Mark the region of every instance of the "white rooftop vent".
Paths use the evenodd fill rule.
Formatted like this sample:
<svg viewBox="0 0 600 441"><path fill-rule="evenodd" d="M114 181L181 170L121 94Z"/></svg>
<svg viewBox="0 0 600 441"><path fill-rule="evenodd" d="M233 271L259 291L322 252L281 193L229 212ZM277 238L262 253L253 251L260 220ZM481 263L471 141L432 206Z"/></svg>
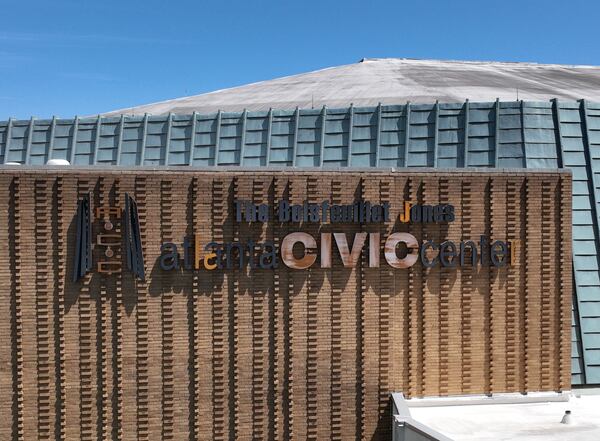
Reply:
<svg viewBox="0 0 600 441"><path fill-rule="evenodd" d="M47 161L46 165L52 165L69 166L70 164L71 163L67 160L63 159L51 159Z"/></svg>
<svg viewBox="0 0 600 441"><path fill-rule="evenodd" d="M571 424L572 422L571 416L571 412L570 410L566 410L564 415L561 421L562 424Z"/></svg>

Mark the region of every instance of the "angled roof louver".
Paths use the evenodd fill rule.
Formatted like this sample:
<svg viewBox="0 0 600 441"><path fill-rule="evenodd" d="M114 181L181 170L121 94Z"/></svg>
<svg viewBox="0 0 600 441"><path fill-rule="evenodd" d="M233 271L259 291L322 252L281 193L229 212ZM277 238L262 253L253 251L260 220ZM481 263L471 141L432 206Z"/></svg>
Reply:
<svg viewBox="0 0 600 441"><path fill-rule="evenodd" d="M90 195L88 192L82 199L78 200L76 219L76 241L73 280L75 282L82 278L92 267L92 252L91 248L92 238L92 226L90 202Z"/></svg>
<svg viewBox="0 0 600 441"><path fill-rule="evenodd" d="M126 193L125 196L125 208L123 212L125 251L127 259L127 267L134 275L143 281L145 280L144 263L138 215L137 206L135 200Z"/></svg>

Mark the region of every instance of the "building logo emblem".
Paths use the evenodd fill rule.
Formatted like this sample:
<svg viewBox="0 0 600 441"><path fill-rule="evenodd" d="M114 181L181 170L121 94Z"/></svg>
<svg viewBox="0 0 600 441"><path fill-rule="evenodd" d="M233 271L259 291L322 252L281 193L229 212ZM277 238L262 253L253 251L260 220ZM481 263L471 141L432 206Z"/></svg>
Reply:
<svg viewBox="0 0 600 441"><path fill-rule="evenodd" d="M73 281L76 282L94 267L93 248L97 250L96 254L97 260L95 267L98 273L110 275L122 271L122 263L119 251L125 251L128 270L141 280L145 280L144 263L136 201L126 193L124 210L118 206L101 206L95 208L95 219L92 219L91 196L88 192L78 203L76 217L76 241L74 263ZM100 230L95 233L94 225ZM116 232L120 225L120 233ZM91 246L95 243L95 247Z"/></svg>

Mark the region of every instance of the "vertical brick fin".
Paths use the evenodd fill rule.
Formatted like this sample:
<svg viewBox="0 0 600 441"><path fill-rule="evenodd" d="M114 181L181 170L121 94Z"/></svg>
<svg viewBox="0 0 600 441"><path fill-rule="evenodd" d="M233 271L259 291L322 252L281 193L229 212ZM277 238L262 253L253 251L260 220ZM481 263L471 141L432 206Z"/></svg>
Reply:
<svg viewBox="0 0 600 441"><path fill-rule="evenodd" d="M554 247L551 252L556 256L553 260L553 273L554 287L559 287L560 291L564 295L556 295L552 300L553 302L554 314L552 318L553 331L553 338L556 343L555 350L553 356L553 366L551 382L554 390L563 391L562 377L564 372L563 355L566 351L567 361L570 364L571 353L570 348L565 349L565 338L570 338L569 332L571 323L571 318L567 313L567 333L563 332L564 321L565 319L564 312L569 312L571 308L570 302L568 305L569 311L564 311L565 306L564 293L569 292L572 288L572 281L571 274L568 270L564 272L565 261L570 262L569 258L564 256L569 252L568 256L572 256L568 246L564 246L565 236L563 229L563 224L564 220L562 215L563 205L562 200L563 192L564 180L561 176L554 184L552 190L553 205L552 216L553 220L552 227L552 231ZM570 375L569 377L569 390L570 388ZM566 195L570 195L570 191ZM571 205L566 203L564 205ZM565 275L567 279L565 282Z"/></svg>
<svg viewBox="0 0 600 441"><path fill-rule="evenodd" d="M50 291L48 281L49 277L50 253L48 246L50 242L50 218L48 214L48 203L50 196L48 189L48 180L35 180L34 187L34 212L36 253L35 286L36 326L37 359L37 407L38 439L50 439L51 429L50 360Z"/></svg>
<svg viewBox="0 0 600 441"><path fill-rule="evenodd" d="M506 375L506 392L517 392L519 389L518 381L519 369L518 357L520 357L518 327L519 319L518 286L517 274L520 263L518 260L508 271L506 283L506 323L505 327L506 337L506 361L505 365ZM515 247L519 246L514 242L520 238L518 232L519 226L517 222L519 218L518 209L519 200L516 182L508 182L506 188L506 207L507 219L505 236L508 241L512 241L511 246Z"/></svg>
<svg viewBox="0 0 600 441"><path fill-rule="evenodd" d="M93 426L93 408L96 397L97 386L93 373L92 364L95 360L92 349L93 341L93 334L96 331L92 329L92 310L91 289L92 273L88 272L80 282L78 303L79 321L79 360L80 382L80 437L82 441L93 440L95 431ZM91 190L89 181L79 180L77 186L78 200L82 197Z"/></svg>
<svg viewBox="0 0 600 441"><path fill-rule="evenodd" d="M420 338L419 342L420 348L418 360L418 370L420 374L420 386L418 390L419 396L427 395L429 388L430 366L428 362L429 357L426 348L431 347L430 336L427 328L427 324L429 316L430 305L428 301L428 282L430 278L433 280L432 270L418 263L421 274L417 307L419 322L417 327ZM422 181L419 199L419 204L429 204L433 203L434 199L429 181ZM433 238L431 232L431 227L424 222L421 227L421 243L425 242Z"/></svg>
<svg viewBox="0 0 600 441"><path fill-rule="evenodd" d="M274 407L275 403L271 402L274 396L273 371L273 319L272 315L273 309L272 297L274 280L273 277L274 270L264 271L264 276L258 278L260 294L263 307L263 313L262 317L263 327L263 379L263 411L264 415L263 424L264 438L273 439L274 434L273 417ZM265 204L269 207L269 216L272 216L273 196L272 177L263 177L261 179L260 203ZM273 221L260 224L260 242L273 242Z"/></svg>
<svg viewBox="0 0 600 441"><path fill-rule="evenodd" d="M212 399L213 403L213 440L222 440L226 439L225 414L227 406L225 392L224 349L225 340L223 333L223 328L225 325L224 316L223 293L217 286L219 276L214 270L211 274L213 281L212 307L213 325L212 333L213 341L213 395ZM224 190L224 182L220 179L214 179L212 186L212 192L213 210L212 214L213 240L216 242L223 242L223 222L225 221Z"/></svg>
<svg viewBox="0 0 600 441"><path fill-rule="evenodd" d="M422 373L422 385L421 394L425 396L439 395L439 349L439 329L429 324L439 322L439 305L440 275L439 250L434 252L427 258L439 260L432 268L426 268L423 264L417 263L422 269L421 288L421 320L419 328L422 339L421 359ZM439 183L431 179L425 179L422 185L422 203L427 205L434 206L440 203L439 190ZM439 245L444 240L440 237L441 225L437 223L423 223L422 242L432 240Z"/></svg>
<svg viewBox="0 0 600 441"><path fill-rule="evenodd" d="M123 355L122 351L123 347L123 310L124 306L123 291L123 272L121 271L114 276L114 294L111 298L112 356L112 438L114 440L123 440ZM121 207L123 206L123 200L120 181L116 179L113 184L111 205ZM122 246L116 246L114 260L122 261ZM115 224L115 233L121 236L124 227L118 219Z"/></svg>
<svg viewBox="0 0 600 441"><path fill-rule="evenodd" d="M369 238L367 234L366 242L360 255L360 261L362 277L362 298L361 314L364 318L362 324L363 335L362 340L363 367L362 374L364 388L363 393L364 420L363 437L370 438L378 435L376 422L380 414L380 399L379 395L380 389L380 310L381 306L380 271L369 268L369 254L368 250ZM381 181L379 177L361 178L362 200L377 204L381 195ZM360 231L366 233L376 228L381 228L381 224L361 224Z"/></svg>
<svg viewBox="0 0 600 441"><path fill-rule="evenodd" d="M343 289L345 284L343 276L341 271L330 270L331 284L331 387L330 393L331 399L331 439L340 441L343 440L342 413L344 404L343 401L342 384L343 358L342 341L343 343L342 330L342 321L343 317L342 302ZM337 179L331 180L331 204L342 204L342 188L343 182Z"/></svg>
<svg viewBox="0 0 600 441"><path fill-rule="evenodd" d="M415 362L416 368L416 393L419 397L424 395L424 389L427 376L425 361L425 348L427 343L425 333L425 317L426 309L424 300L426 288L427 271L421 264L417 264L412 267L416 269L415 274L416 278L415 283L415 307L414 311L415 317L414 328L416 339L416 358ZM424 179L419 184L415 189L416 193L415 203L423 205L429 199L428 188L428 184ZM416 237L420 237L422 241L427 239L429 235L427 228L420 224L417 228L418 233Z"/></svg>
<svg viewBox="0 0 600 441"><path fill-rule="evenodd" d="M316 281L313 273L315 265L308 271L307 278L307 309L306 313L307 335L306 399L307 413L307 439L318 439L318 435L317 431L318 425L318 409L317 405L318 395L318 377L317 373L318 361L318 329L319 325L318 320L318 289L315 289ZM317 198L318 188L320 181L317 177L311 176L306 178L306 200L310 203L317 203ZM311 235L312 231L306 231Z"/></svg>
<svg viewBox="0 0 600 441"><path fill-rule="evenodd" d="M291 353L293 364L293 438L305 440L308 435L308 399L307 382L309 359L307 328L309 285L308 269L304 271L290 270L290 277L292 281L290 285L291 312L293 319L293 326L291 323ZM307 198L307 190L306 177L299 177L293 176L291 179L293 187L290 191L290 203L295 204L302 204ZM297 229L297 225L291 224L290 230Z"/></svg>
<svg viewBox="0 0 600 441"><path fill-rule="evenodd" d="M213 410L212 389L209 385L213 382L213 356L214 348L212 338L213 321L211 304L214 290L212 277L205 270L202 274L194 270L194 281L198 284L199 294L194 296L194 307L196 334L194 341L194 346L198 352L198 357L193 360L196 371L196 419L195 423L198 427L199 432L196 440L211 439L213 435ZM212 199L212 189L213 181L211 177L196 178L193 213L194 233L200 236L202 243L206 243L212 238L212 234L210 221L213 210Z"/></svg>
<svg viewBox="0 0 600 441"><path fill-rule="evenodd" d="M99 294L96 298L96 330L97 352L97 382L99 398L96 402L97 408L97 416L98 438L104 440L109 438L110 431L109 429L110 425L108 412L109 406L109 392L110 383L107 365L109 362L108 349L110 338L111 329L109 328L110 322L110 298L108 292L106 276L102 275L99 279ZM106 179L101 177L98 184L99 194L99 202L98 206L107 208L110 204ZM101 224L101 219L95 219L92 228Z"/></svg>
<svg viewBox="0 0 600 441"><path fill-rule="evenodd" d="M360 372L361 349L360 318L360 291L361 287L360 278L361 273L359 263L353 268L344 269L338 250L335 250L336 245L332 243L333 253L333 261L332 266L335 279L336 290L340 290L341 342L342 372L341 387L344 394L341 399L342 415L342 439L356 439L360 430L360 421L359 417L361 406L360 396L361 384L358 380ZM332 175L333 180L340 182L339 190L340 198L338 202L342 204L351 202L361 197L358 175ZM354 225L348 225L344 230L349 238L360 230L360 226ZM331 223L327 227L332 231L340 231L339 224Z"/></svg>
<svg viewBox="0 0 600 441"><path fill-rule="evenodd" d="M37 354L38 346L37 317L38 303L36 293L36 255L27 251L27 244L35 241L35 184L37 177L30 175L26 175L21 178L20 187L21 243L17 245L23 252L21 256L21 265L19 269L24 275L21 279L22 333L23 363L23 406L24 430L23 435L26 440L39 438L39 423L38 376L38 358Z"/></svg>
<svg viewBox="0 0 600 441"><path fill-rule="evenodd" d="M201 338L199 325L200 323L200 277L197 269L194 269L192 276L192 288L190 296L188 300L190 328L190 364L191 368L190 375L191 388L190 405L190 440L195 441L200 440L203 434L201 434L201 428L207 421L200 418L201 410L206 403L201 403L201 370L200 359L205 354L201 354L200 344ZM199 212L203 213L199 206L199 189L198 177L193 177L191 184L191 206L187 208L191 211L193 240L195 244L196 235L203 239L200 229L201 228ZM195 131L192 131L192 135L190 149L190 161L192 161ZM194 126L196 121L194 114Z"/></svg>
<svg viewBox="0 0 600 441"><path fill-rule="evenodd" d="M331 339L332 329L332 298L331 294L332 286L332 280L328 273L329 269L321 268L321 262L319 258L310 269L313 296L315 297L317 324L315 328L317 332L317 362L316 366L317 378L317 413L318 439L332 439L332 428L330 423L332 419L332 398L331 394L332 380L332 361L331 357L332 343ZM331 177L327 175L326 179L311 180L311 184L314 188L309 195L310 200L316 204L331 200ZM308 222L307 231L319 244L321 231L328 228L324 222ZM321 294L327 292L326 297Z"/></svg>
<svg viewBox="0 0 600 441"><path fill-rule="evenodd" d="M506 292L508 288L508 274L516 270L510 266L510 255L505 257L508 261L503 267L489 266L490 320L490 393L507 392L507 369L507 311L508 307ZM490 208L488 220L489 228L489 236L491 241L500 240L504 241L508 240L507 227L507 186L505 180L494 177L490 181ZM514 199L509 202L514 204Z"/></svg>
<svg viewBox="0 0 600 441"><path fill-rule="evenodd" d="M172 338L172 394L173 398L171 411L173 416L173 423L171 428L172 438L176 440L190 440L190 410L189 405L192 394L190 389L189 354L189 344L188 301L192 279L192 270L186 267L184 246L179 246L187 238L189 242L188 259L193 261L194 255L190 233L192 222L187 208L190 201L190 186L192 175L186 173L175 179L171 179L172 219L170 234L171 240L176 243L179 257L179 270L163 272L164 277L163 290L170 292L172 301L171 311L172 317L170 322ZM171 162L179 156L172 152ZM158 251L161 247L154 245L153 250Z"/></svg>
<svg viewBox="0 0 600 441"><path fill-rule="evenodd" d="M162 435L163 439L174 439L173 427L174 421L174 346L173 323L173 292L169 289L164 289L161 295L162 351L162 409L163 413L162 430ZM162 243L168 242L172 240L173 221L172 216L173 205L172 182L167 180L162 180L160 184L160 195L161 207L160 211L161 231L161 239Z"/></svg>
<svg viewBox="0 0 600 441"><path fill-rule="evenodd" d="M254 405L255 377L253 370L254 354L253 342L254 336L254 327L252 311L254 296L254 280L250 278L242 283L236 273L241 270L234 269L226 271L228 296L226 303L229 328L228 332L229 346L227 366L229 374L228 392L229 402L229 438L239 439L240 435L239 428L244 427L252 428L252 433L256 427L254 423L255 409ZM233 206L234 199L253 200L253 190L252 179L245 180L235 175L229 182L224 203L224 216L228 216L224 222L223 241L239 242L241 237L252 237L252 227L247 224L243 225L239 224L229 212ZM239 389L240 382L245 376L251 384L245 389ZM240 327L247 329L246 333L239 332ZM243 134L245 123L240 119ZM247 351L240 351L240 348L248 348Z"/></svg>
<svg viewBox="0 0 600 441"><path fill-rule="evenodd" d="M229 430L230 436L236 439L240 436L238 430L240 426L240 410L241 402L239 385L240 377L240 335L239 331L240 323L240 302L241 290L239 278L232 271L227 271L227 289L228 294L227 303L229 348L228 355L229 383L229 397L230 402L229 407ZM238 177L233 177L230 182L226 199L223 194L223 216L225 216L228 211L233 205L233 201L240 198L240 186ZM233 242L240 242L240 234L239 227L231 215L227 220L223 217L225 226L223 230L223 241L231 240Z"/></svg>
<svg viewBox="0 0 600 441"><path fill-rule="evenodd" d="M163 199L162 183L168 176L161 174L148 174L146 188L146 220L147 228L146 245L149 255L148 259L144 259L148 264L149 270L146 274L152 275L152 269L158 270L153 277L147 279L146 311L147 323L147 362L145 366L147 370L148 382L146 386L148 401L147 409L148 413L147 435L150 440L163 439L164 420L163 389L164 382L163 361L164 356L163 337L163 304L164 291L172 286L173 272L166 272L156 267L162 254L161 248L163 241L162 213L165 208L162 203Z"/></svg>
<svg viewBox="0 0 600 441"><path fill-rule="evenodd" d="M392 350L391 343L391 335L390 331L392 310L390 297L392 292L393 272L389 266L380 261L380 265L384 267L378 270L379 288L379 292L374 294L379 296L379 309L378 314L379 324L378 328L379 348L379 360L378 421L389 421L391 418L390 405L389 407L390 394L393 390L390 377L391 371L391 367L390 354ZM392 204L392 181L386 179L379 182L379 203L383 204L386 203ZM379 228L380 236L380 240L378 254L384 247L385 239L391 232L393 222L390 218L390 222L382 223ZM381 428L379 435L382 439L388 439L392 436L390 432L391 425L387 424Z"/></svg>
<svg viewBox="0 0 600 441"><path fill-rule="evenodd" d="M264 359L263 355L265 351L264 330L264 292L255 276L250 275L252 286L250 287L252 323L252 412L253 416L252 423L252 435L253 439L263 439L267 436L264 432L265 415L264 414L265 400L264 391L266 388L264 382ZM253 179L251 186L251 195L252 203L256 205L263 203L264 199L264 191L262 179ZM235 300L240 296L237 292L234 296ZM254 259L254 252L252 252L249 257Z"/></svg>
<svg viewBox="0 0 600 441"><path fill-rule="evenodd" d="M97 325L96 334L98 349L97 355L98 359L97 368L98 381L97 382L99 398L96 402L98 411L97 424L100 439L109 439L109 418L108 414L109 404L109 400L108 391L110 387L109 383L107 367L108 359L109 358L107 349L110 330L108 326L107 314L109 314L110 299L108 293L106 285L103 279L100 279L99 291L99 295L97 299Z"/></svg>
<svg viewBox="0 0 600 441"><path fill-rule="evenodd" d="M523 349L521 353L523 369L522 376L523 385L521 390L526 391L530 390L531 383L530 360L528 352L530 350L532 343L530 334L531 330L529 315L531 310L530 299L530 281L531 277L529 273L531 269L529 263L532 255L529 244L524 250L524 260L523 264L524 270L521 295L522 311L521 315L522 317L523 330L522 339ZM530 238L532 233L530 221L532 216L530 203L531 193L531 181L526 177L524 184L522 193L523 201L521 212L521 218L524 225L521 230L521 234L526 240Z"/></svg>
<svg viewBox="0 0 600 441"><path fill-rule="evenodd" d="M563 391L571 389L571 348L569 343L571 336L571 306L573 285L572 272L572 244L570 230L572 223L572 216L571 203L564 202L571 200L572 190L572 180L561 177L559 183L559 189L558 200L556 204L559 220L556 226L560 229L557 235L561 239L556 241L559 268L557 272L560 276L560 291L558 312L559 316L559 346L558 390Z"/></svg>
<svg viewBox="0 0 600 441"><path fill-rule="evenodd" d="M292 440L296 439L294 427L295 399L294 388L295 384L294 379L294 360L293 356L294 340L294 311L293 307L294 283L294 279L293 274L289 274L287 278L287 282L284 307L285 337L285 350L284 348L286 362L284 372L284 389L286 392L284 399L286 403L287 423L284 430L284 439ZM296 191L293 180L288 180L288 185L287 198L292 201ZM286 224L285 233L287 234L289 228Z"/></svg>
<svg viewBox="0 0 600 441"><path fill-rule="evenodd" d="M494 355L495 323L495 318L494 316L496 299L493 294L493 281L497 273L488 256L487 268L488 278L488 282L485 287L484 300L484 306L487 337L485 341L484 368L485 375L484 386L484 390L486 394L491 394L493 390L494 377L498 374L494 366L495 360ZM495 233L493 225L495 217L499 214L495 208L495 203L496 193L493 179L488 179L486 184L485 193L485 205L488 205L484 211L484 235L493 242ZM496 103L496 115L499 111L499 105ZM496 157L498 154L496 146Z"/></svg>
<svg viewBox="0 0 600 441"><path fill-rule="evenodd" d="M541 294L540 345L540 380L541 390L551 390L553 385L552 382L552 374L554 355L554 349L555 335L553 335L552 317L555 316L552 304L553 300L547 293L551 292L550 287L552 280L555 276L554 256L551 249L557 238L552 231L552 226L555 221L551 207L553 206L553 194L550 181L543 181L541 190L541 285L540 290Z"/></svg>
<svg viewBox="0 0 600 441"><path fill-rule="evenodd" d="M54 251L53 255L54 279L54 309L55 323L54 328L55 350L55 367L56 387L55 399L57 404L55 410L55 435L57 439L62 440L66 439L66 426L67 422L66 408L67 398L66 387L67 383L65 329L65 288L67 248L65 237L67 224L64 219L63 177L59 176L54 182L53 233L53 243Z"/></svg>
<svg viewBox="0 0 600 441"><path fill-rule="evenodd" d="M136 309L136 355L137 393L137 407L136 411L137 431L137 439L141 441L148 440L149 426L149 388L148 365L148 289L147 282L136 279L136 292L137 296ZM136 177L134 185L134 194L138 209L138 216L140 227L140 233L144 257L148 255L147 242L147 224L146 177ZM145 268L145 274L149 273L148 268ZM148 266L148 260L144 263Z"/></svg>
<svg viewBox="0 0 600 441"><path fill-rule="evenodd" d="M551 229L553 247L550 249L554 256L552 263L552 271L551 278L553 287L558 287L562 295L556 295L551 298L553 313L552 317L547 317L546 320L550 320L551 331L554 348L552 356L552 367L550 375L550 381L552 389L556 391L562 391L562 380L561 376L563 368L562 359L565 344L563 339L565 336L562 332L563 319L562 315L564 288L563 278L564 274L562 270L563 263L562 248L564 238L562 228L562 185L562 178L559 178L552 182L551 191L552 202L551 217L552 220Z"/></svg>
<svg viewBox="0 0 600 441"><path fill-rule="evenodd" d="M391 337L391 384L394 390L402 390L408 392L408 365L410 350L408 336L409 325L408 312L409 297L407 293L410 270L398 271L391 270L393 277L391 281L392 285L391 299L391 308L393 312L390 331ZM404 208L404 201L409 201L408 186L408 178L399 176L392 179L392 203L391 222L390 226L393 232L407 232L407 225L399 221L399 214ZM383 258L379 265L386 265Z"/></svg>
<svg viewBox="0 0 600 441"><path fill-rule="evenodd" d="M488 386L489 362L489 297L487 288L489 283L489 258L485 255L488 247L484 247L486 251L482 252L478 251L479 262L476 268L469 266L472 284L469 308L471 316L470 333L470 342L468 346L470 353L470 370L471 374L470 393L477 391L485 391ZM468 223L470 227L469 239L473 240L480 247L480 236L489 234L486 227L486 211L489 211L489 205L487 183L489 178L481 176L471 176L470 181L471 186L470 191Z"/></svg>
<svg viewBox="0 0 600 441"><path fill-rule="evenodd" d="M440 332L446 327L445 338L440 334L440 355L440 370L446 369L446 374L440 374L440 390L444 387L444 376L447 376L447 395L457 395L462 394L463 383L462 368L462 330L463 326L462 319L462 275L463 268L459 267L460 260L455 268L442 268L442 274L440 284ZM443 180L440 184L440 200L452 204L454 208L455 220L443 226L443 230L446 234L446 238L454 241L456 237L465 240L471 239L463 235L462 226L462 181L465 177L455 177L451 173L447 181ZM448 360L445 368L443 358Z"/></svg>
<svg viewBox="0 0 600 441"><path fill-rule="evenodd" d="M408 299L405 317L407 325L406 331L407 335L407 353L408 353L406 370L408 375L408 385L407 389L409 399L418 395L419 380L417 372L419 368L418 364L419 350L420 346L418 328L417 330L419 316L417 311L418 303L418 295L416 295L415 290L419 280L417 267L414 265L408 269L408 280L406 298ZM419 183L412 177L407 180L407 189L408 199L412 204L418 203ZM409 233L416 235L415 226L409 223L408 225Z"/></svg>
<svg viewBox="0 0 600 441"><path fill-rule="evenodd" d="M451 272L457 270L454 268L442 267L440 270L440 281L439 300L438 319L439 327L438 331L439 363L439 396L445 396L449 394L449 306L450 282ZM439 184L439 204L451 203L449 199L449 184L447 179L440 179ZM441 234L441 240L445 239L446 234Z"/></svg>
<svg viewBox="0 0 600 441"><path fill-rule="evenodd" d="M519 210L516 214L515 221L518 221L517 237L520 244L518 248L517 259L518 265L520 270L517 279L517 284L515 290L515 294L518 304L516 326L518 339L517 340L516 356L518 357L518 373L516 379L518 387L518 391L526 391L526 359L524 353L526 346L527 323L526 322L526 299L525 292L527 280L524 273L527 267L526 256L526 235L527 221L526 212L527 208L526 199L526 180L524 177L520 184L518 192L518 198L514 199L519 201Z"/></svg>
<svg viewBox="0 0 600 441"><path fill-rule="evenodd" d="M270 347L272 348L270 366L270 381L272 384L272 392L268 399L270 402L270 414L271 420L269 434L269 438L278 440L284 438L283 429L281 425L284 421L283 414L285 407L283 401L285 398L282 389L282 378L280 370L282 363L281 327L283 322L280 317L281 311L281 299L282 293L281 284L282 282L281 271L275 270L273 273L273 285L271 297L270 334ZM273 177L272 182L272 191L269 197L269 202L272 208L270 214L273 219L272 237L268 239L273 241L276 250L280 249L280 238L284 236L280 227L280 223L276 221L277 213L275 207L282 194L281 178ZM272 112L269 112L269 118L272 118ZM271 126L269 123L269 131ZM281 261L278 265L282 265Z"/></svg>
<svg viewBox="0 0 600 441"><path fill-rule="evenodd" d="M118 440L135 438L136 430L137 382L136 373L136 343L137 331L135 310L136 306L136 278L127 267L126 251L124 240L125 223L120 218L116 225L123 242L119 248L115 250L115 255L119 255L119 259L122 263L122 273L116 274L111 277L115 292L111 297L112 303L112 326L119 331L112 333L112 349L113 353L112 362L113 381L112 386L112 414L113 424L112 438ZM126 193L135 200L134 185L136 176L132 174L125 174L117 176L113 188L114 199L120 207L124 208L124 199ZM117 300L117 289L121 290L118 294L120 300Z"/></svg>
<svg viewBox="0 0 600 441"><path fill-rule="evenodd" d="M11 184L9 237L13 238L10 242L10 268L13 275L11 286L11 296L12 322L11 326L12 354L12 373L13 391L12 414L13 418L12 431L12 438L20 441L24 440L24 416L23 401L24 397L23 358L23 325L22 290L21 271L22 267L21 254L22 246L21 227L21 181L19 177L14 177Z"/></svg>
<svg viewBox="0 0 600 441"><path fill-rule="evenodd" d="M527 336L528 381L528 390L541 390L543 356L541 343L543 331L542 327L544 319L542 311L548 307L543 298L547 294L539 289L542 282L545 260L542 254L542 238L545 228L543 222L547 216L542 212L543 208L542 201L544 194L542 179L527 178L527 257L526 261L527 269L525 273L527 280L526 292ZM545 197L550 199L549 194Z"/></svg>
<svg viewBox="0 0 600 441"><path fill-rule="evenodd" d="M366 399L365 368L365 299L367 288L367 282L364 271L364 256L362 255L357 264L356 309L356 315L357 319L356 330L356 382L357 386L356 395L356 402L357 406L356 413L356 439L365 440L365 435L366 417L365 413ZM365 187L362 177L358 182L358 189L354 199L364 200L365 196ZM360 229L364 227L361 224Z"/></svg>
<svg viewBox="0 0 600 441"><path fill-rule="evenodd" d="M472 340L471 340L473 321L472 312L473 278L473 268L470 266L464 266L461 271L461 284L462 288L461 307L462 312L461 323L461 329L462 341L461 345L462 361L462 383L461 392L466 395L472 391ZM462 233L464 238L472 238L473 231L471 218L473 214L471 182L465 179L461 184L461 195L462 193L461 208Z"/></svg>

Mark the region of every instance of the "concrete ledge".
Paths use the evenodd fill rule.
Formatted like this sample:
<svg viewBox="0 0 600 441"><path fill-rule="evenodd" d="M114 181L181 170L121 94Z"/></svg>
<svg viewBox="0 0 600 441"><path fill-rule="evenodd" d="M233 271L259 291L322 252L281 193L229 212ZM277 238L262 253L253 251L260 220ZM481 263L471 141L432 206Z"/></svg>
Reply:
<svg viewBox="0 0 600 441"><path fill-rule="evenodd" d="M572 394L571 390L559 393L555 392L533 392L525 394L519 393L494 394L490 396L486 395L474 395L443 397L415 398L404 400L405 405L409 408L424 407L457 406L487 404L519 404L549 402L568 402Z"/></svg>
<svg viewBox="0 0 600 441"><path fill-rule="evenodd" d="M412 418L410 412L407 402L404 398L403 393L391 393L392 405L392 441L453 441L453 440L428 426Z"/></svg>

